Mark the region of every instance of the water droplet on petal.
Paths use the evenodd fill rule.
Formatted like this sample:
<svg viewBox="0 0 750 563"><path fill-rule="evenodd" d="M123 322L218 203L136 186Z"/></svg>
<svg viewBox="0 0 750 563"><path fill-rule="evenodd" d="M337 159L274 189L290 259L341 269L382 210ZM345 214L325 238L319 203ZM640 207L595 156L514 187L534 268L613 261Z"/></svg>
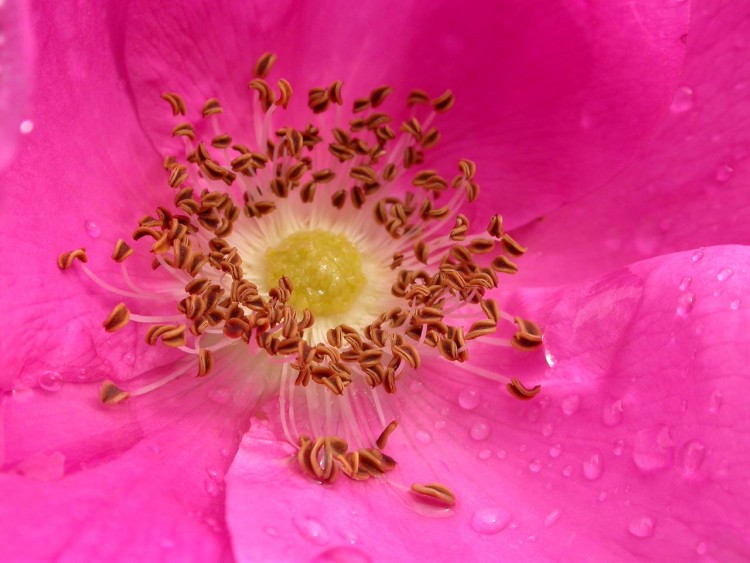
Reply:
<svg viewBox="0 0 750 563"><path fill-rule="evenodd" d="M56 392L62 389L64 381L61 375L55 371L45 370L40 373L38 377L38 385L44 390L50 392Z"/></svg>
<svg viewBox="0 0 750 563"><path fill-rule="evenodd" d="M127 352L123 357L123 362L127 365L133 365L135 362L135 356L133 353Z"/></svg>
<svg viewBox="0 0 750 563"><path fill-rule="evenodd" d="M694 475L699 469L704 461L706 450L705 446L700 442L694 440L689 442L684 448L683 453L683 473L688 476Z"/></svg>
<svg viewBox="0 0 750 563"><path fill-rule="evenodd" d="M677 314L682 317L687 317L693 309L695 302L695 295L691 292L687 291L680 294L677 304L676 311Z"/></svg>
<svg viewBox="0 0 750 563"><path fill-rule="evenodd" d="M573 471L573 467L569 465L566 465L562 470L562 475L566 477L570 477L572 475Z"/></svg>
<svg viewBox="0 0 750 563"><path fill-rule="evenodd" d="M575 413L578 409L580 405L580 397L577 395L571 395L566 397L561 400L561 408L564 414L571 415Z"/></svg>
<svg viewBox="0 0 750 563"><path fill-rule="evenodd" d="M597 499L599 502L604 502L607 498L607 494L605 491L601 491L598 496Z"/></svg>
<svg viewBox="0 0 750 563"><path fill-rule="evenodd" d="M670 430L665 426L658 430L648 429L640 431L636 433L633 447L633 458L636 465L642 472L650 472L667 468L672 465L673 457L673 443Z"/></svg>
<svg viewBox="0 0 750 563"><path fill-rule="evenodd" d="M617 440L614 445L613 450L614 455L619 456L623 454L624 448L625 445L623 440Z"/></svg>
<svg viewBox="0 0 750 563"><path fill-rule="evenodd" d="M506 459L507 455L507 452L504 450L502 449L497 452L497 457L500 459Z"/></svg>
<svg viewBox="0 0 750 563"><path fill-rule="evenodd" d="M171 549L175 547L175 543L172 539L164 538L166 539L162 539L160 543L160 547L163 549Z"/></svg>
<svg viewBox="0 0 750 563"><path fill-rule="evenodd" d="M542 467L543 467L541 461L537 459L535 459L530 462L529 466L529 470L533 473L537 473L541 471Z"/></svg>
<svg viewBox="0 0 750 563"><path fill-rule="evenodd" d="M549 453L550 457L555 458L559 457L560 456L562 452L562 448L560 444L555 444L549 448Z"/></svg>
<svg viewBox="0 0 750 563"><path fill-rule="evenodd" d="M472 410L478 407L480 403L480 396L478 390L474 388L466 388L459 394L458 401L459 405L464 409L468 410Z"/></svg>
<svg viewBox="0 0 750 563"><path fill-rule="evenodd" d="M231 453L231 451L227 448L223 448L220 450L220 454L222 458L227 459L230 457Z"/></svg>
<svg viewBox="0 0 750 563"><path fill-rule="evenodd" d="M706 543L707 542L699 542L696 546L696 553L699 555L705 555L707 551L708 547Z"/></svg>
<svg viewBox="0 0 750 563"><path fill-rule="evenodd" d="M478 422L471 427L470 434L473 439L479 441L486 439L489 435L490 429L486 424L482 422Z"/></svg>
<svg viewBox="0 0 750 563"><path fill-rule="evenodd" d="M488 449L482 449L478 454L479 459L484 460L490 459L492 456L492 451Z"/></svg>
<svg viewBox="0 0 750 563"><path fill-rule="evenodd" d="M434 424L435 429L440 430L444 429L446 426L446 421L441 419L439 420L437 420Z"/></svg>
<svg viewBox="0 0 750 563"><path fill-rule="evenodd" d="M732 269L728 268L723 268L718 272L717 276L717 280L721 282L725 281L730 278L733 274L734 273Z"/></svg>
<svg viewBox="0 0 750 563"><path fill-rule="evenodd" d="M22 121L19 128L21 133L24 134L28 134L32 132L34 128L34 123L30 120L26 120Z"/></svg>
<svg viewBox="0 0 750 563"><path fill-rule="evenodd" d="M356 548L347 546L342 546L327 550L316 556L311 563L371 563L372 559L364 552Z"/></svg>
<svg viewBox="0 0 750 563"><path fill-rule="evenodd" d="M206 478L204 481L204 486L206 493L210 496L214 497L218 496L220 491L220 487L218 483L214 479L210 478Z"/></svg>
<svg viewBox="0 0 750 563"><path fill-rule="evenodd" d="M224 387L219 386L212 389L209 393L209 399L216 404L225 405L231 402L233 396L231 391Z"/></svg>
<svg viewBox="0 0 750 563"><path fill-rule="evenodd" d="M730 303L730 309L734 311L735 311L739 310L741 302L739 301L741 300L735 300Z"/></svg>
<svg viewBox="0 0 750 563"><path fill-rule="evenodd" d="M95 222L91 220L85 220L84 227L88 235L93 238L98 238L101 234L101 230L99 226Z"/></svg>
<svg viewBox="0 0 750 563"><path fill-rule="evenodd" d="M720 410L723 403L723 393L719 390L714 390L709 397L709 412L714 413L718 412Z"/></svg>
<svg viewBox="0 0 750 563"><path fill-rule="evenodd" d="M293 519L293 524L302 537L308 541L316 545L326 545L329 541L329 534L322 524L316 519L308 517L297 517Z"/></svg>
<svg viewBox="0 0 750 563"><path fill-rule="evenodd" d="M602 421L605 426L612 427L616 426L621 423L623 415L623 408L622 401L618 399L619 400L605 402L602 408Z"/></svg>
<svg viewBox="0 0 750 563"><path fill-rule="evenodd" d="M508 511L502 508L489 507L476 510L472 516L470 524L473 530L481 534L488 535L499 533L510 523L511 515Z"/></svg>
<svg viewBox="0 0 750 563"><path fill-rule="evenodd" d="M704 250L705 249L701 248L697 250L696 251L691 258L693 262L697 262L701 260L704 256Z"/></svg>
<svg viewBox="0 0 750 563"><path fill-rule="evenodd" d="M424 430L417 430L415 433L415 437L420 443L425 444L430 444L432 441L432 436L428 431Z"/></svg>
<svg viewBox="0 0 750 563"><path fill-rule="evenodd" d="M640 517L633 519L628 525L629 532L636 537L645 538L652 536L654 531L655 523L651 517L645 516L640 516Z"/></svg>
<svg viewBox="0 0 750 563"><path fill-rule="evenodd" d="M675 114L680 114L691 110L694 106L693 91L689 86L680 86L676 92L670 108L671 112Z"/></svg>
<svg viewBox="0 0 750 563"><path fill-rule="evenodd" d="M545 527L550 527L556 523L559 519L561 514L561 509L558 508L549 513L545 518L544 523Z"/></svg>
<svg viewBox="0 0 750 563"><path fill-rule="evenodd" d="M552 424L546 424L542 427L541 432L544 437L549 437L553 434L554 428Z"/></svg>
<svg viewBox="0 0 750 563"><path fill-rule="evenodd" d="M583 475L589 480L595 480L601 477L603 470L603 463L601 454L597 451L590 454L583 462Z"/></svg>
<svg viewBox="0 0 750 563"><path fill-rule="evenodd" d="M685 291L689 288L691 283L692 283L692 277L688 276L682 278L678 287L680 291Z"/></svg>
<svg viewBox="0 0 750 563"><path fill-rule="evenodd" d="M722 164L717 168L715 177L718 182L722 183L726 182L730 179L734 172L734 168L725 163L726 164Z"/></svg>

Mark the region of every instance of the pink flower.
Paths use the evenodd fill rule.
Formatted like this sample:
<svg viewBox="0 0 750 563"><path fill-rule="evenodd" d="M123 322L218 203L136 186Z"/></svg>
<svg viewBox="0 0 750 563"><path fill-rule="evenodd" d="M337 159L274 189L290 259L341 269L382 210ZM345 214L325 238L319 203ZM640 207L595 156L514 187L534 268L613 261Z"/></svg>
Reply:
<svg viewBox="0 0 750 563"><path fill-rule="evenodd" d="M461 5L433 2L352 7L344 3L174 6L135 1L126 6L76 7L41 2L31 16L40 49L30 133L1 179L3 335L0 410L0 543L5 560L263 560L376 561L389 559L549 560L693 559L740 560L749 555L748 419L743 392L748 388L748 251L745 246L748 220L748 9L740 3L584 3ZM90 270L110 285L127 286L118 265L109 261L112 245L158 205L173 205L161 159L174 150L173 122L159 95L179 91L193 110L213 95L222 101L221 127L233 133L254 127L247 82L255 60L269 48L280 55L272 76L289 79L300 101L309 89L343 79L346 102L390 83L402 100L413 87L456 92L456 105L435 121L443 137L426 161L429 167L453 172L458 158L473 158L482 192L478 204L464 209L473 226L483 229L488 216L501 211L507 231L529 248L516 276L502 276L492 295L504 310L536 321L545 330L545 350L523 354L499 348L510 329L470 345L470 360L460 367L425 353L421 368L409 371L383 406L400 421L385 450L399 465L383 478L320 485L301 472L281 423L290 406L257 383L267 373L223 352L208 377L182 376L184 352L145 344L135 321L111 335L100 326L120 300L83 276L81 263L62 273L55 263L60 252L86 245ZM457 496L453 508L407 492L411 483L444 482ZM165 291L165 264L156 273L135 265L132 286ZM542 390L533 400L519 402L501 385L513 376ZM105 378L134 395L120 404L104 405L97 398ZM155 300L145 314L175 316L172 298ZM302 421L327 414L313 404ZM301 103L288 114L305 126ZM373 413L346 419L373 423ZM365 423L350 432L373 432ZM176 376L152 390L147 385Z"/></svg>

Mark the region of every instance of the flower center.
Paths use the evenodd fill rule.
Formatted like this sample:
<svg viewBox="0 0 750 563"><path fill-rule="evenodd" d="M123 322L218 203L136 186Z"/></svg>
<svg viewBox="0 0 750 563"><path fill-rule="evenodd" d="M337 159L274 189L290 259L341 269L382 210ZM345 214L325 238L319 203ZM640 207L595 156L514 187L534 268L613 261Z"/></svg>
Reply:
<svg viewBox="0 0 750 563"><path fill-rule="evenodd" d="M343 235L322 230L309 230L295 233L287 237L279 244L266 252L266 281L269 288L278 284L279 279L285 276L292 282L294 289L289 303L298 311L308 309L316 316L346 313L351 308L367 281L362 271L360 251Z"/></svg>

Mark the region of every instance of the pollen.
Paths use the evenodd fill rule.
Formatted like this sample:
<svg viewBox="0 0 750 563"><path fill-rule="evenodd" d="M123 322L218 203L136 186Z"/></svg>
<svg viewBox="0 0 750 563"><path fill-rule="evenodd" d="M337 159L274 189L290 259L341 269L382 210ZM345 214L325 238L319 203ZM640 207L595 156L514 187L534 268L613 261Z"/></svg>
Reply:
<svg viewBox="0 0 750 563"><path fill-rule="evenodd" d="M266 281L269 287L274 287L283 276L292 282L294 288L289 303L298 311L308 309L316 316L346 313L354 303L367 281L363 273L360 252L344 235L320 230L313 230L294 233L266 252Z"/></svg>

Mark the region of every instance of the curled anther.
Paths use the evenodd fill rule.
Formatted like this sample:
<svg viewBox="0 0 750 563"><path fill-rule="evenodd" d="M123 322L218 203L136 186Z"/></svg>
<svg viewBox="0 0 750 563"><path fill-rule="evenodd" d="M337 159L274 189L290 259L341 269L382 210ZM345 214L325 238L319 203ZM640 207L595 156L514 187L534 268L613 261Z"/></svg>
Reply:
<svg viewBox="0 0 750 563"><path fill-rule="evenodd" d="M79 260L85 264L88 260L84 247L75 250L63 253L58 257L57 262L58 267L63 270L70 268L75 260Z"/></svg>
<svg viewBox="0 0 750 563"><path fill-rule="evenodd" d="M517 325L519 329L514 335L511 341L514 346L522 350L531 350L542 344L542 332L539 326L534 323L534 322L523 319L520 317L515 317L514 321Z"/></svg>
<svg viewBox="0 0 750 563"><path fill-rule="evenodd" d="M541 385L535 385L534 387L530 388L525 387L517 378L513 378L506 386L507 390L516 398L522 400L529 400L538 395L541 390Z"/></svg>
<svg viewBox="0 0 750 563"><path fill-rule="evenodd" d="M379 107L385 100L393 91L392 87L385 85L374 89L370 94L369 101L372 107L375 108Z"/></svg>
<svg viewBox="0 0 750 563"><path fill-rule="evenodd" d="M388 439L393 432L397 428L398 424L398 420L393 420L386 427L376 440L376 444L379 449L382 450L386 447Z"/></svg>
<svg viewBox="0 0 750 563"><path fill-rule="evenodd" d="M124 303L119 303L112 311L103 323L103 326L107 332L114 332L124 327L129 322L130 316L130 312Z"/></svg>
<svg viewBox="0 0 750 563"><path fill-rule="evenodd" d="M193 126L189 123L185 122L177 125L173 128L172 135L175 136L184 136L189 138L194 141L195 137L195 131Z"/></svg>
<svg viewBox="0 0 750 563"><path fill-rule="evenodd" d="M342 90L343 82L339 80L333 83L328 89L328 100L333 104L339 105L343 105Z"/></svg>
<svg viewBox="0 0 750 563"><path fill-rule="evenodd" d="M491 268L499 273L514 274L518 272L518 266L513 262L504 256L497 256L491 263Z"/></svg>
<svg viewBox="0 0 750 563"><path fill-rule="evenodd" d="M527 251L527 248L520 244L507 234L503 234L501 238L501 243L508 253L514 256L519 256L523 254Z"/></svg>
<svg viewBox="0 0 750 563"><path fill-rule="evenodd" d="M209 374L213 368L214 364L214 359L211 350L201 349L198 355L198 377L203 377Z"/></svg>
<svg viewBox="0 0 750 563"><path fill-rule="evenodd" d="M495 214L491 219L487 229L488 234L489 234L495 238L500 239L503 235L503 220L501 215Z"/></svg>
<svg viewBox="0 0 750 563"><path fill-rule="evenodd" d="M432 101L432 105L434 110L439 113L443 113L447 111L452 107L455 102L455 98L453 94L450 90L448 90L437 98Z"/></svg>
<svg viewBox="0 0 750 563"><path fill-rule="evenodd" d="M277 86L279 90L279 96L275 103L285 109L287 109L288 105L290 102L293 91L291 84L285 79L282 78L277 81Z"/></svg>
<svg viewBox="0 0 750 563"><path fill-rule="evenodd" d="M423 90L415 89L410 92L407 99L407 106L411 107L415 105L422 105L430 103L430 98L428 94Z"/></svg>
<svg viewBox="0 0 750 563"><path fill-rule="evenodd" d="M105 380L100 387L99 396L102 403L110 405L117 404L129 398L131 394L121 389L110 380Z"/></svg>
<svg viewBox="0 0 750 563"><path fill-rule="evenodd" d="M220 104L219 100L215 98L211 98L206 101L202 107L201 113L204 118L216 114L223 113L223 109Z"/></svg>
<svg viewBox="0 0 750 563"><path fill-rule="evenodd" d="M456 499L455 494L445 485L438 483L431 483L423 485L421 484L415 483L411 485L411 492L421 497L426 497L448 507L451 507L455 505Z"/></svg>
<svg viewBox="0 0 750 563"><path fill-rule="evenodd" d="M165 93L161 95L161 98L168 102L170 105L174 116L179 115L186 115L186 107L184 101L181 96L175 93Z"/></svg>
<svg viewBox="0 0 750 563"><path fill-rule="evenodd" d="M253 71L253 75L255 78L264 79L267 77L271 70L276 59L276 55L270 52L266 52L259 58L255 66Z"/></svg>
<svg viewBox="0 0 750 563"><path fill-rule="evenodd" d="M126 243L120 238L115 245L112 256L113 260L119 263L123 262L124 260L134 253L134 250Z"/></svg>

